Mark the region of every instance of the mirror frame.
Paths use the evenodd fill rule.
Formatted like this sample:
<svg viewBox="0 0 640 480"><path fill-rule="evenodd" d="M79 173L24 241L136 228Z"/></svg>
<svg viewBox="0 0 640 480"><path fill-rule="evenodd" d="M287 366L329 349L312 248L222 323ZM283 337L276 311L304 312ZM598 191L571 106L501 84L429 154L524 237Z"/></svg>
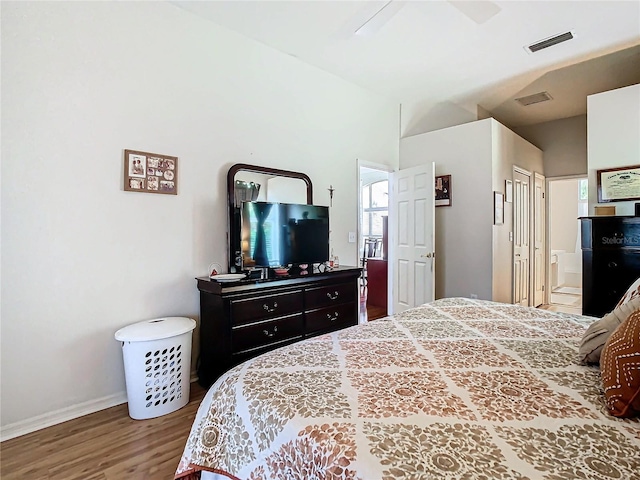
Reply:
<svg viewBox="0 0 640 480"><path fill-rule="evenodd" d="M246 164L236 164L229 168L227 176L227 201L228 205L227 240L228 267L230 273L233 273L237 267L232 236L232 233L239 228L235 221L236 212L235 197L235 175L239 172L247 172L271 175L303 180L305 182L307 191L307 205L313 205L313 187L310 177L304 173L259 166Z"/></svg>

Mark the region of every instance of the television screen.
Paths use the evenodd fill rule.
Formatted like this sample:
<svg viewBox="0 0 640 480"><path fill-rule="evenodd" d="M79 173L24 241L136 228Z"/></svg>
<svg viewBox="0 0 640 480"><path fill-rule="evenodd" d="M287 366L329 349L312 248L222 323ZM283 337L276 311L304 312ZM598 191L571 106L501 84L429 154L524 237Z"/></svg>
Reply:
<svg viewBox="0 0 640 480"><path fill-rule="evenodd" d="M329 214L328 207L302 204L291 204L260 202L243 202L241 213L242 224L241 235L241 245L244 266L271 267L292 264L308 264L326 262L329 258Z"/></svg>

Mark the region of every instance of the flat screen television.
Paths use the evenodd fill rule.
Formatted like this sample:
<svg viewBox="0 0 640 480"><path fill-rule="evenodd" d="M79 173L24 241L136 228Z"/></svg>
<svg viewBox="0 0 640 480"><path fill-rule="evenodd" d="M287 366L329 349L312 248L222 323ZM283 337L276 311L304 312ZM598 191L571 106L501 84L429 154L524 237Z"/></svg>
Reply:
<svg viewBox="0 0 640 480"><path fill-rule="evenodd" d="M244 267L268 267L320 263L329 260L329 207L303 204L291 204L267 202L243 202L241 209L241 247Z"/></svg>

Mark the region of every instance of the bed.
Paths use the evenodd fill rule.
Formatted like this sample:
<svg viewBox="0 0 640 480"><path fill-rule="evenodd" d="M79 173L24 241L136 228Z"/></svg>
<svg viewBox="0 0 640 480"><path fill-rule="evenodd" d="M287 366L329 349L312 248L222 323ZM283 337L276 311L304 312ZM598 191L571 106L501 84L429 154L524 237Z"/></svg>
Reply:
<svg viewBox="0 0 640 480"><path fill-rule="evenodd" d="M269 352L235 367L218 379L201 403L176 473L176 479L366 479L640 479L640 419L611 417L606 408L598 366L582 366L576 359L580 339L593 318L478 300L453 298L439 300L389 317L314 338Z"/></svg>

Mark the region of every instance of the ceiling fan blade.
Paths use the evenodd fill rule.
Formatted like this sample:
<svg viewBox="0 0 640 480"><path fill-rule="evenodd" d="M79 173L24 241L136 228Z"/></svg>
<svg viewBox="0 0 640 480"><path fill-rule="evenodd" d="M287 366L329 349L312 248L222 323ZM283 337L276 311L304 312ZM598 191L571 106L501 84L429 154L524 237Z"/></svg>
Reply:
<svg viewBox="0 0 640 480"><path fill-rule="evenodd" d="M404 5L405 1L403 0L390 0L359 27L355 30L354 35L363 36L367 36L372 35L382 28Z"/></svg>
<svg viewBox="0 0 640 480"><path fill-rule="evenodd" d="M465 15L478 24L482 24L484 23L499 13L502 9L495 3L488 0L448 0L450 4L456 8Z"/></svg>

